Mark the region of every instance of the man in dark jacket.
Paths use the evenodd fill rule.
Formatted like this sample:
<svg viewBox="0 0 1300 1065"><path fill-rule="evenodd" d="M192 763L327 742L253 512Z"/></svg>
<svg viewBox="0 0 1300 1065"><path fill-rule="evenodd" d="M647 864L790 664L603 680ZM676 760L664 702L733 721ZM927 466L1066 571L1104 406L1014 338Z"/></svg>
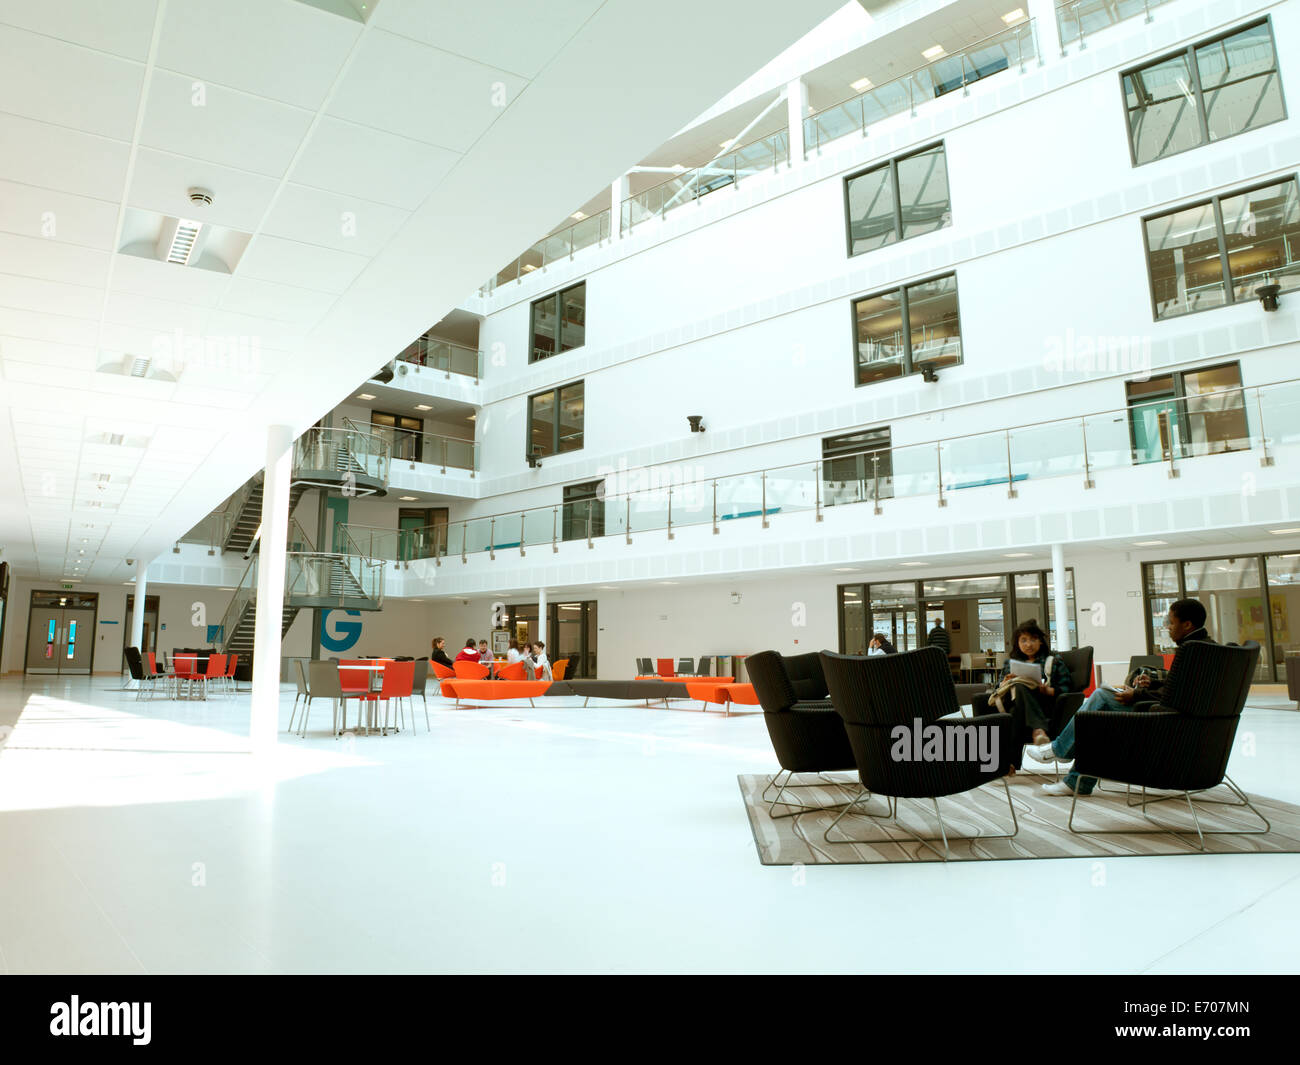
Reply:
<svg viewBox="0 0 1300 1065"><path fill-rule="evenodd" d="M1139 670L1127 677L1124 684L1115 689L1099 688L1085 701L1079 711L1095 711L1141 709L1159 702L1167 677L1167 671L1157 671L1155 675ZM1206 609L1197 599L1176 600L1168 609L1165 628L1177 647L1194 641L1213 642L1205 627ZM1075 718L1071 718L1058 737L1049 743L1029 748L1028 753L1039 761L1067 760L1074 757ZM1062 781L1042 786L1042 790L1049 795L1069 795L1077 789L1079 796L1090 795L1097 782L1096 778L1082 777L1071 770Z"/></svg>
<svg viewBox="0 0 1300 1065"><path fill-rule="evenodd" d="M942 617L937 617L934 621L934 626L927 635L927 646L934 646L939 648L946 656L950 654L951 644L949 633L943 625Z"/></svg>

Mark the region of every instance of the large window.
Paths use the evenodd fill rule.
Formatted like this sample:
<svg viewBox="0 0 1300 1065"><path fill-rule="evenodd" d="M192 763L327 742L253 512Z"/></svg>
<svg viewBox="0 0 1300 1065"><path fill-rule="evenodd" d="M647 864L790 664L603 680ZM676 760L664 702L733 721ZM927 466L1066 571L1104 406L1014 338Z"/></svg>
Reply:
<svg viewBox="0 0 1300 1065"><path fill-rule="evenodd" d="M823 439L822 473L825 505L893 498L891 435L889 426L861 431Z"/></svg>
<svg viewBox="0 0 1300 1065"><path fill-rule="evenodd" d="M858 255L907 238L934 231L950 224L951 216L945 151L942 143L872 168L846 179L849 255Z"/></svg>
<svg viewBox="0 0 1300 1065"><path fill-rule="evenodd" d="M1143 563L1144 609L1148 618L1147 653L1172 654L1176 649L1164 628L1167 609L1175 599L1187 597L1199 600L1207 610L1206 626L1211 637L1220 643L1254 640L1262 646L1255 679L1265 681L1283 680L1284 655L1296 644L1288 626L1300 604L1300 589L1296 581L1298 553L1285 553Z"/></svg>
<svg viewBox="0 0 1300 1065"><path fill-rule="evenodd" d="M1270 277L1286 291L1300 287L1300 189L1295 177L1215 198L1144 220L1154 317L1158 320L1256 298L1254 291Z"/></svg>
<svg viewBox="0 0 1300 1065"><path fill-rule="evenodd" d="M856 361L855 384L860 385L962 362L961 338L956 275L950 274L856 300L853 304Z"/></svg>
<svg viewBox="0 0 1300 1065"><path fill-rule="evenodd" d="M531 341L529 362L534 362L583 346L585 342L585 321L586 287L583 282L534 302L531 308Z"/></svg>
<svg viewBox="0 0 1300 1065"><path fill-rule="evenodd" d="M392 460L422 461L422 435L423 423L421 419L387 412L371 411L371 425L373 433L390 443Z"/></svg>
<svg viewBox="0 0 1300 1065"><path fill-rule="evenodd" d="M1204 369L1154 377L1144 381L1126 383L1133 459L1136 464L1249 449L1251 445L1238 363L1233 363Z"/></svg>
<svg viewBox="0 0 1300 1065"><path fill-rule="evenodd" d="M580 381L532 396L529 400L528 444L531 453L540 457L579 450L583 447L584 433L584 382Z"/></svg>
<svg viewBox="0 0 1300 1065"><path fill-rule="evenodd" d="M1266 20L1149 63L1122 75L1133 163L1140 165L1284 119L1285 112L1270 22Z"/></svg>

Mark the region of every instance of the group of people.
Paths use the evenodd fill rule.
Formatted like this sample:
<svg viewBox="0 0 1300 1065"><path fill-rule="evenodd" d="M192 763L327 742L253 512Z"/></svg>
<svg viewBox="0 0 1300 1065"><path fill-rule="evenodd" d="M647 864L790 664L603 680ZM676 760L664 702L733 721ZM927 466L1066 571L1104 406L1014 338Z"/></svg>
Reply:
<svg viewBox="0 0 1300 1065"><path fill-rule="evenodd" d="M1020 768L1023 751L1042 764L1070 760L1075 757L1075 722L1073 716L1054 739L1048 735L1052 706L1057 696L1070 692L1071 674L1061 657L1051 650L1049 638L1033 619L1014 630L1007 662L993 691L973 699L973 713L1006 712L1012 717L1014 734L1010 773ZM1168 671L1146 667L1133 670L1118 687L1099 687L1084 702L1079 711L1137 710L1159 702ZM1205 628L1207 613L1202 602L1186 597L1169 605L1164 628L1176 646L1195 641L1214 642ZM1098 780L1070 771L1061 781L1041 786L1048 795L1090 795ZM952 644L941 619L936 619L927 637L927 646L938 646L947 656ZM896 650L884 634L876 632L870 640L867 655L895 654ZM1011 661L1030 662L1040 667L1039 677L1019 676Z"/></svg>
<svg viewBox="0 0 1300 1065"><path fill-rule="evenodd" d="M431 660L451 669L455 662L473 662L485 665L489 668L489 676L494 676L497 669L497 659L490 649L487 639L467 638L464 646L454 659L449 658L445 649L445 637L434 637ZM545 644L541 641L525 644L522 649L516 639L510 638L506 655L506 665L523 662L528 679L552 679L551 666L545 651Z"/></svg>

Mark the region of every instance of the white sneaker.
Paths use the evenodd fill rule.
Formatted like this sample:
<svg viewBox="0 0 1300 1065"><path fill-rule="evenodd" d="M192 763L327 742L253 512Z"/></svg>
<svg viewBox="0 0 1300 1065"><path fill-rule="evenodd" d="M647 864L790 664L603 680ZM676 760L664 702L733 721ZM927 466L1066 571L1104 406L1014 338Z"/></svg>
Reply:
<svg viewBox="0 0 1300 1065"><path fill-rule="evenodd" d="M1025 751L1035 760L1041 763L1050 764L1054 762L1063 760L1053 752L1051 741L1047 743L1036 745L1027 745Z"/></svg>
<svg viewBox="0 0 1300 1065"><path fill-rule="evenodd" d="M1041 785L1041 790L1044 794L1054 796L1066 796L1074 794L1074 790L1062 780L1053 783Z"/></svg>

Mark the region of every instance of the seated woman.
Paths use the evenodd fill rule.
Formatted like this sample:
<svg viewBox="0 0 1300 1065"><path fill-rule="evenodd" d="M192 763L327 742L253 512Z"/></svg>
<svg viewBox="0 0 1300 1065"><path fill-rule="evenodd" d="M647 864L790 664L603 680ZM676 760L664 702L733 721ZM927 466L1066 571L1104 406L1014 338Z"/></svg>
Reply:
<svg viewBox="0 0 1300 1065"><path fill-rule="evenodd" d="M1042 744L1051 740L1046 730L1050 723L1052 701L1060 694L1068 692L1071 678L1068 666L1048 647L1048 637L1032 619L1020 625L1013 634L1011 651L995 692L977 697L972 701L974 715L1002 711L1013 717L1013 749L1011 753L1012 773L1021 766L1024 744ZM1040 667L1042 678L1035 681L1021 676L1013 680L1012 661L1032 663Z"/></svg>

